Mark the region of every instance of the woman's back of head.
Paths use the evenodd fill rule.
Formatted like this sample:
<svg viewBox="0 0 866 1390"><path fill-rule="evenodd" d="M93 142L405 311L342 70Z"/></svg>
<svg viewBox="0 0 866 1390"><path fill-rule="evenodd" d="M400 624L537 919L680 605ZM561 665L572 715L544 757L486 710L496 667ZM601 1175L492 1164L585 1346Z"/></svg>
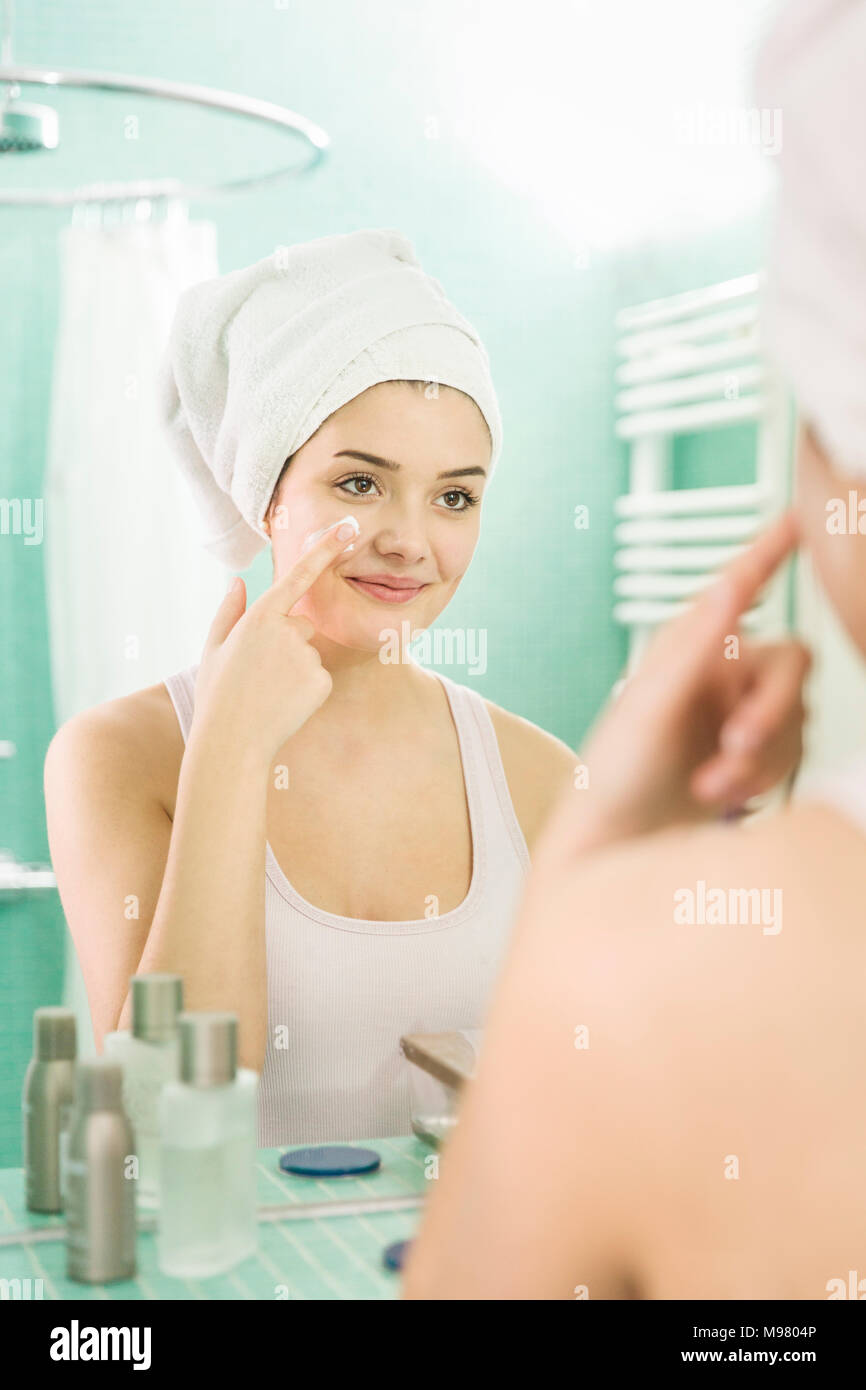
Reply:
<svg viewBox="0 0 866 1390"><path fill-rule="evenodd" d="M788 381L803 425L798 447L797 504L803 537L826 593L860 651L866 655L866 263L866 8L856 0L795 0L783 6L761 45L754 84L757 106L781 113L780 177L774 230L769 252L762 329L767 354Z"/></svg>

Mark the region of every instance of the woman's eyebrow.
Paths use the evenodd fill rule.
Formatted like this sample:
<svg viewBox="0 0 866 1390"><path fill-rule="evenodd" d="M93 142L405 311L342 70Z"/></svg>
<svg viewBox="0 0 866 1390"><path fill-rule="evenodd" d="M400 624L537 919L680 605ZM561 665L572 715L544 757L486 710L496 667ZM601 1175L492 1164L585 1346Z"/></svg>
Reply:
<svg viewBox="0 0 866 1390"><path fill-rule="evenodd" d="M364 452L352 450L345 450L335 453L334 457L349 457L394 471L400 470L401 465L393 461L378 457ZM448 470L436 474L437 479L475 475L486 477L486 471L478 465L464 468Z"/></svg>

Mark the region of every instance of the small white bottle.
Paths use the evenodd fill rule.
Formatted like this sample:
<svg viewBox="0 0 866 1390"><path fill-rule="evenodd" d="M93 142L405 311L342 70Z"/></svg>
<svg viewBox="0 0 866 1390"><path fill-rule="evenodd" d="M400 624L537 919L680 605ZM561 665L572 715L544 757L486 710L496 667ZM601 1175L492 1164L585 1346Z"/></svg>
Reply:
<svg viewBox="0 0 866 1390"><path fill-rule="evenodd" d="M200 1278L224 1272L254 1253L257 1246L256 1198L257 1072L237 1066L237 1016L231 1013L191 1012L179 1016L180 1079L164 1086L159 1103L161 1134L160 1161L160 1215L157 1245L160 1271L178 1278Z"/></svg>
<svg viewBox="0 0 866 1390"><path fill-rule="evenodd" d="M123 1073L123 1105L133 1129L138 1163L137 1204L140 1209L153 1209L159 1206L159 1132L158 1099L164 1083L177 1079L179 1067L178 1017L183 1007L183 986L181 975L154 973L131 977L132 1019L131 1031L123 1030L106 1034L103 1045L103 1057L121 1065Z"/></svg>

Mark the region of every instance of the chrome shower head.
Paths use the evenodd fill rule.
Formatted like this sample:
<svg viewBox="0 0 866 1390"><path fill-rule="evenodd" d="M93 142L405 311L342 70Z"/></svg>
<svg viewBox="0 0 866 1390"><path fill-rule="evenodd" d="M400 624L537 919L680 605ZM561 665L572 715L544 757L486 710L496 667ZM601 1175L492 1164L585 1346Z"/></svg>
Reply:
<svg viewBox="0 0 866 1390"><path fill-rule="evenodd" d="M20 87L14 80L4 91L0 100L0 153L26 153L57 148L59 141L58 115L53 108L19 101ZM13 61L13 41L14 7L13 0L0 0L2 4L2 36L0 40L0 65L11 65Z"/></svg>
<svg viewBox="0 0 866 1390"><path fill-rule="evenodd" d="M20 102L14 98L6 101L0 108L0 154L11 153L28 153L40 150L55 150L59 143L59 130L57 112L51 107Z"/></svg>

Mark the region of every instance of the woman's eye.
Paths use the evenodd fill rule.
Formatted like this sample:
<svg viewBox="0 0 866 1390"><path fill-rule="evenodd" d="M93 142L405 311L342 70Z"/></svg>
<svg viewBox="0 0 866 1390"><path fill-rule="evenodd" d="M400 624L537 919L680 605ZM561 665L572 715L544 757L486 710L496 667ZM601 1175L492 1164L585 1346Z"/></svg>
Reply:
<svg viewBox="0 0 866 1390"><path fill-rule="evenodd" d="M366 497L380 494L380 487L373 476L362 474L351 476L335 484L339 489L355 497ZM458 512L465 511L476 504L479 499L464 489L450 489L437 499L437 504L442 503L443 509Z"/></svg>
<svg viewBox="0 0 866 1390"><path fill-rule="evenodd" d="M363 475L357 475L342 481L338 486L342 489L350 491L350 495L361 496L366 496L370 494L375 485L374 479ZM356 488L350 488L350 485L356 485Z"/></svg>
<svg viewBox="0 0 866 1390"><path fill-rule="evenodd" d="M458 489L456 490L450 490L442 495L441 499L446 505L446 509L458 511L466 510L475 503L475 498L463 490Z"/></svg>

